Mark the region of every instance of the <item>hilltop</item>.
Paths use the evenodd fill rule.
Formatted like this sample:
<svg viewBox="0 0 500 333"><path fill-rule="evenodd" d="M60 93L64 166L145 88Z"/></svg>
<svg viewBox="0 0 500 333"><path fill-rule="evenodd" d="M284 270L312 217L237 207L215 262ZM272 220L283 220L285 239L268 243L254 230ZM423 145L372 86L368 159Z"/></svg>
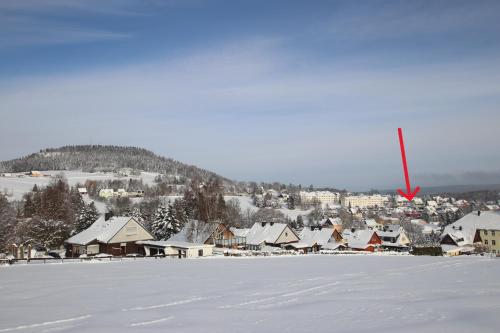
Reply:
<svg viewBox="0 0 500 333"><path fill-rule="evenodd" d="M227 180L213 172L174 160L174 159L160 156L148 150L142 148L127 146L101 145L76 145L72 146L65 146L58 148L48 148L21 158L0 162L0 172L26 172L34 170L42 171L51 170L80 170L86 172L113 172L125 168L129 168L134 170L174 175L191 179L196 178L200 178L205 180L211 177L218 177L222 179Z"/></svg>

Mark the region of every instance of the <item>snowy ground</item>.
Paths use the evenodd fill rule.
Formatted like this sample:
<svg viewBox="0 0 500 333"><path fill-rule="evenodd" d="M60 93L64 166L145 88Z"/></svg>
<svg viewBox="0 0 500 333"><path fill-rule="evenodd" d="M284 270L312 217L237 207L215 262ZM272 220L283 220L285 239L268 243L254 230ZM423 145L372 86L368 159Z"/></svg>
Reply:
<svg viewBox="0 0 500 333"><path fill-rule="evenodd" d="M120 262L13 265L9 267L0 267L0 332L272 332L497 332L500 325L500 260L481 258L447 258L400 256L350 256L346 255L254 258L224 258L183 260L171 259L124 261Z"/></svg>
<svg viewBox="0 0 500 333"><path fill-rule="evenodd" d="M226 202L232 199L235 199L239 201L242 212L246 212L247 209L249 209L253 212L256 212L259 208L254 206L252 200L251 196L223 196ZM277 209L285 215L294 220L296 220L299 215L301 215L305 218L312 210L302 210L298 209L290 210L286 208L280 208L282 209Z"/></svg>
<svg viewBox="0 0 500 333"><path fill-rule="evenodd" d="M4 192L4 190L13 195L9 198L12 200L16 199L17 200L21 199L25 193L31 191L34 185L45 186L49 184L52 179L52 177L60 173L63 173L67 179L69 185L73 186L79 183L82 184L87 180L109 180L116 179L127 180L131 178L136 179L141 178L145 184L153 185L154 179L158 173L142 172L140 176L117 177L112 173L105 173L99 172L93 173L77 171L41 171L46 177L32 177L28 176L20 177L16 176L20 174L14 174L9 177L0 177L0 191Z"/></svg>

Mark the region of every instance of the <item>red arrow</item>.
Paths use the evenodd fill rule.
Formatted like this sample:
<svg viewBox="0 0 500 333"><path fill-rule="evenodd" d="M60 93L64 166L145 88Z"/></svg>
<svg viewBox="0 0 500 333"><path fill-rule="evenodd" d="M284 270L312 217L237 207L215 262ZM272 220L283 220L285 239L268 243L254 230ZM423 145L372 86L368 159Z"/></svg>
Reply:
<svg viewBox="0 0 500 333"><path fill-rule="evenodd" d="M407 164L404 144L402 130L401 128L398 128L398 133L400 146L401 150L402 160L406 185L406 193L404 192L400 189L398 189L399 194L407 199L407 200L412 201L416 194L419 192L420 188L418 185L412 193L411 188L410 181L409 177Z"/></svg>

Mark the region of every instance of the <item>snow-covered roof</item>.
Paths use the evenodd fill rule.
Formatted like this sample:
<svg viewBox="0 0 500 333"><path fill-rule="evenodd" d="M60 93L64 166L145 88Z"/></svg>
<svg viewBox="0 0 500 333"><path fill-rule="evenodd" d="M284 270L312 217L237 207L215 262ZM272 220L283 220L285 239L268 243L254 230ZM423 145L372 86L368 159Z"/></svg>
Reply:
<svg viewBox="0 0 500 333"><path fill-rule="evenodd" d="M178 233L169 238L168 241L184 242L193 243L205 243L215 231L221 223L211 222L206 222L195 220L189 220L184 226L182 230Z"/></svg>
<svg viewBox="0 0 500 333"><path fill-rule="evenodd" d="M364 249L369 246L369 242L375 232L376 231L370 230L356 230L353 232L350 230L345 230L342 235L343 237L347 242L347 243L350 248L355 248Z"/></svg>
<svg viewBox="0 0 500 333"><path fill-rule="evenodd" d="M399 228L395 229L389 229L377 230L376 232L379 237L390 237L397 238L400 236L402 229L403 228Z"/></svg>
<svg viewBox="0 0 500 333"><path fill-rule="evenodd" d="M340 247L345 247L345 244L339 242L331 241L333 242L329 242L322 246L322 249L327 250L336 250Z"/></svg>
<svg viewBox="0 0 500 333"><path fill-rule="evenodd" d="M249 245L260 245L265 242L266 243L275 243L279 237L288 226L287 224L279 223L271 223L255 223L249 231L246 237L246 243ZM293 231L290 229L291 233Z"/></svg>
<svg viewBox="0 0 500 333"><path fill-rule="evenodd" d="M75 235L66 240L67 243L73 244L86 245L90 243L95 240L102 243L107 243L133 218L129 217L116 217L112 217L106 221L105 217L101 217L93 223L90 227Z"/></svg>
<svg viewBox="0 0 500 333"><path fill-rule="evenodd" d="M475 211L470 213L453 223L445 227L442 236L449 235L458 245L473 244L475 234L477 229L500 230L500 216L497 212L483 211L479 214Z"/></svg>
<svg viewBox="0 0 500 333"><path fill-rule="evenodd" d="M337 217L338 218L326 218L319 221L318 224L321 226L331 223L333 225L341 225L342 223L341 219Z"/></svg>
<svg viewBox="0 0 500 333"><path fill-rule="evenodd" d="M296 249L301 249L310 247L311 246L307 243L301 242L296 242L298 243L292 243L287 245L290 246Z"/></svg>
<svg viewBox="0 0 500 333"><path fill-rule="evenodd" d="M368 227L375 227L381 224L377 223L375 219L367 219L366 218L365 223Z"/></svg>
<svg viewBox="0 0 500 333"><path fill-rule="evenodd" d="M231 227L230 230L234 235L234 236L239 237L246 237L248 233L251 230L248 228L241 228Z"/></svg>
<svg viewBox="0 0 500 333"><path fill-rule="evenodd" d="M150 240L152 241L137 241L136 243L140 245L148 245L156 247L173 247L186 249L193 248L200 248L208 246L215 246L210 244L194 243L190 242L172 241L169 240L165 241L154 241Z"/></svg>
<svg viewBox="0 0 500 333"><path fill-rule="evenodd" d="M301 243L306 243L310 247L315 245L315 244L323 246L325 244L332 238L333 232L334 229L330 228L315 228L313 231L309 228L303 228L299 236Z"/></svg>

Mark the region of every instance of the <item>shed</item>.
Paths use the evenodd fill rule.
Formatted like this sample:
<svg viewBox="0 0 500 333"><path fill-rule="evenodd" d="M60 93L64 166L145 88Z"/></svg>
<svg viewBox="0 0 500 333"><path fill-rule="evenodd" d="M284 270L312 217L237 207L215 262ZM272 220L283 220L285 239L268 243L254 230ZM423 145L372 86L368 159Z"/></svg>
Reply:
<svg viewBox="0 0 500 333"><path fill-rule="evenodd" d="M162 255L181 258L192 258L209 256L213 256L213 251L214 245L209 244L195 243L175 241L154 241L141 241L135 242L139 245L144 247L145 252L146 256Z"/></svg>

